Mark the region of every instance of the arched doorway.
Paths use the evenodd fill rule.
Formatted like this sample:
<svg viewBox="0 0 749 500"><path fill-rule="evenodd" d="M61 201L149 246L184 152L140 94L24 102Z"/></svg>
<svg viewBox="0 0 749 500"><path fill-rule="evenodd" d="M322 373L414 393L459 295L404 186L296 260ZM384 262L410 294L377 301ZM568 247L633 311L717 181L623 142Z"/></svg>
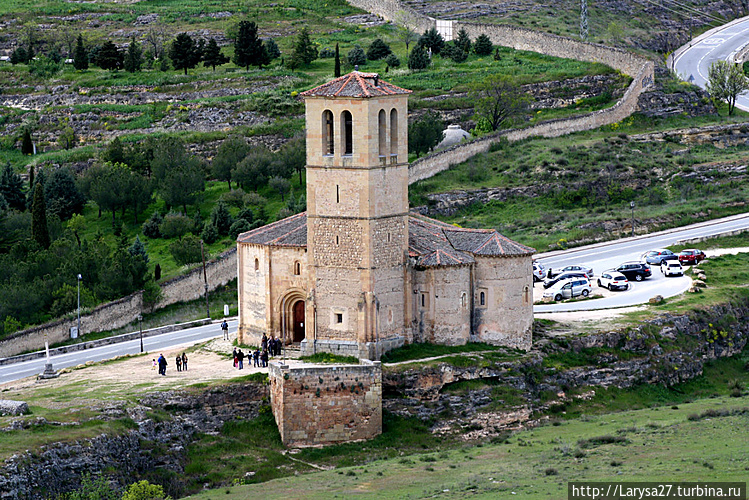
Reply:
<svg viewBox="0 0 749 500"><path fill-rule="evenodd" d="M305 337L305 301L299 300L292 305L292 343L301 342Z"/></svg>

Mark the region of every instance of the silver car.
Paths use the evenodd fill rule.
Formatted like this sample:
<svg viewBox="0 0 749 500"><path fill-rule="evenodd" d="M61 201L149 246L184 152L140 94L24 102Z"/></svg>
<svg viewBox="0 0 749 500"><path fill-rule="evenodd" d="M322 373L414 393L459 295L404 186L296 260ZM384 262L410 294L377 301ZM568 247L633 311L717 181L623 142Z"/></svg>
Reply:
<svg viewBox="0 0 749 500"><path fill-rule="evenodd" d="M559 283L555 286L545 291L543 296L546 298L552 298L556 301L572 298L578 296L588 297L592 291L592 286L588 278L574 278Z"/></svg>

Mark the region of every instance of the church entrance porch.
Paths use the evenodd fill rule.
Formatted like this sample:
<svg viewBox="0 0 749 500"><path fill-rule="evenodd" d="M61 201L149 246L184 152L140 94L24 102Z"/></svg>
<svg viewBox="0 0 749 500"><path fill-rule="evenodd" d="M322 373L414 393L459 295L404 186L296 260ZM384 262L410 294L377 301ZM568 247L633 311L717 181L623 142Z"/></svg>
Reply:
<svg viewBox="0 0 749 500"><path fill-rule="evenodd" d="M297 300L292 307L292 316L293 320L291 340L292 343L297 343L302 341L305 337L305 302L302 300Z"/></svg>

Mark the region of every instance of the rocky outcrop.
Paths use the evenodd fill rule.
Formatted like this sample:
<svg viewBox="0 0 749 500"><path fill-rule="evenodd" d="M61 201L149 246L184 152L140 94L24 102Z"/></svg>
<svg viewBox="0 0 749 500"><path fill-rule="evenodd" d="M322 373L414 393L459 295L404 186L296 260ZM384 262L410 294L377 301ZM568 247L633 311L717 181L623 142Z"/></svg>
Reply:
<svg viewBox="0 0 749 500"><path fill-rule="evenodd" d="M0 471L0 499L31 499L56 497L60 494L77 489L84 474L97 475L106 470L109 478L120 487L124 487L156 468L175 473L174 477L183 472L185 463L185 449L195 438L198 433L217 433L227 420L256 418L263 400L267 395L266 385L249 383L221 386L198 393L181 391L148 394L141 398L137 406L127 409L123 403L95 409L99 412L98 420L122 420L134 429L115 435L103 434L94 438L71 442L61 442L10 457ZM29 421L13 421L4 431L57 424L43 419ZM178 478L165 486L171 495L180 495L182 486ZM154 418L153 410L167 411L173 415L170 419Z"/></svg>
<svg viewBox="0 0 749 500"><path fill-rule="evenodd" d="M29 412L29 408L26 402L10 400L0 400L0 416L4 416L11 415L15 416L22 415Z"/></svg>

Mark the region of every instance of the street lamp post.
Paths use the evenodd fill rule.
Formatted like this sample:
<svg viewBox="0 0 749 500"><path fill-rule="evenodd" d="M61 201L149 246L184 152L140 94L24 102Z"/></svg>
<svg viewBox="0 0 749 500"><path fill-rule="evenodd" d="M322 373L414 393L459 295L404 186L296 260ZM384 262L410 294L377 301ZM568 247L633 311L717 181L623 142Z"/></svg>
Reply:
<svg viewBox="0 0 749 500"><path fill-rule="evenodd" d="M82 274L78 274L77 277L78 288L77 313L77 334L79 337L81 333L80 330L80 286L82 278Z"/></svg>
<svg viewBox="0 0 749 500"><path fill-rule="evenodd" d="M636 236L635 235L635 221L634 214L635 202L631 200L630 205L632 216L632 237Z"/></svg>
<svg viewBox="0 0 749 500"><path fill-rule="evenodd" d="M140 352L143 353L144 351L143 341L142 322L142 315L139 314L138 317L140 336Z"/></svg>

